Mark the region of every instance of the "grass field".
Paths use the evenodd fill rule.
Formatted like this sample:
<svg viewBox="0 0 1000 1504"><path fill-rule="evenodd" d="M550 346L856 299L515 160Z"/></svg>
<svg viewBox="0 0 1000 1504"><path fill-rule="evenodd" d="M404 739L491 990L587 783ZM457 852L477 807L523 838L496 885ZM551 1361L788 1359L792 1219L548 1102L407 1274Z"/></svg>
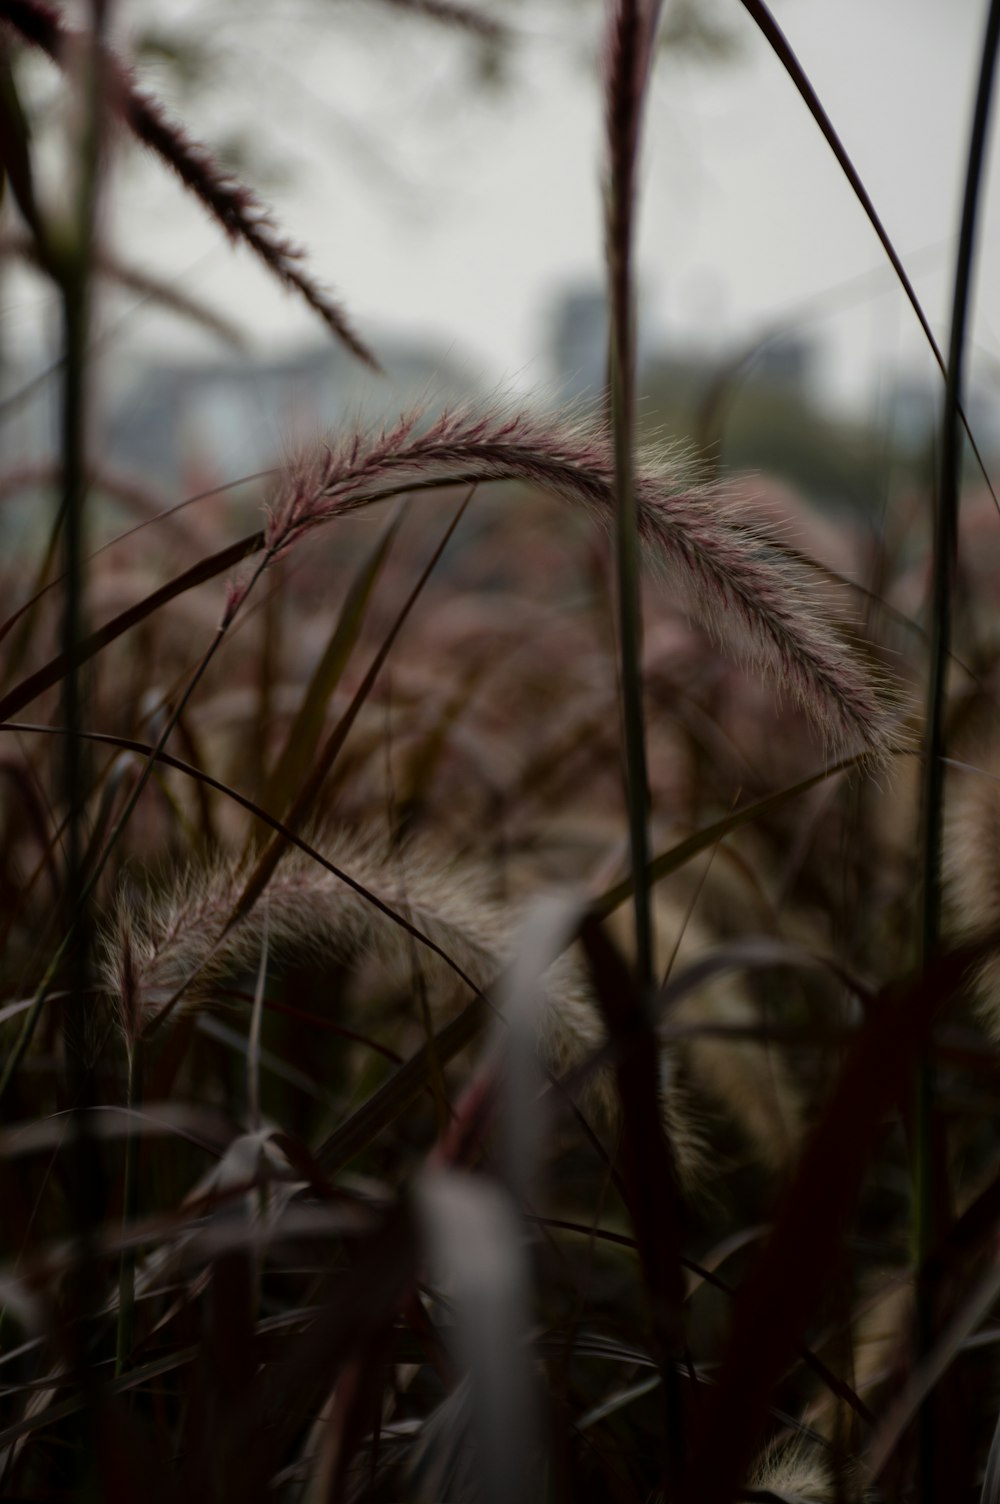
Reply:
<svg viewBox="0 0 1000 1504"><path fill-rule="evenodd" d="M950 338L940 350L892 243L792 49L764 4L741 0L803 98L802 130L822 130L875 229L941 365L942 417L930 484L910 483L906 510L872 504L832 518L770 478L717 477L720 430L657 446L637 418L635 226L646 98L661 18L656 0L609 0L603 51L609 377L600 408L554 415L541 399L404 413L380 428L351 420L257 476L164 504L141 477L116 475L92 440L94 302L121 270L103 237L111 134L137 140L365 366L379 354L258 203L138 82L109 46L103 0L78 8L79 30L44 0L0 0L0 226L4 255L29 259L59 299L58 432L49 467L0 470L0 500L45 510L0 562L0 1098L0 1474L7 1499L142 1501L604 1501L1000 1502L997 1045L1000 1040L1000 782L997 500L966 414L963 381L1000 0L989 4L956 258ZM25 59L47 56L69 102L61 208L38 189ZM503 34L486 6L411 1L427 22Z"/></svg>

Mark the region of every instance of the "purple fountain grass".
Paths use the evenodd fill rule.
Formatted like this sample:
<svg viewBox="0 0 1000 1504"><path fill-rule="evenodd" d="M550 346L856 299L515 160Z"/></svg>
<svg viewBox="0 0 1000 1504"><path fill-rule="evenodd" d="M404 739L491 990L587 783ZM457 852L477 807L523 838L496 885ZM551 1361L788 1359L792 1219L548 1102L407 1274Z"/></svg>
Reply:
<svg viewBox="0 0 1000 1504"><path fill-rule="evenodd" d="M110 56L114 87L108 91L108 102L133 135L166 163L216 220L233 242L243 241L285 286L297 292L320 316L334 335L359 359L374 369L379 369L377 359L352 328L344 310L302 267L303 250L282 234L272 216L250 188L240 182L215 159L207 147L191 139L153 96L139 87L127 66L118 58ZM65 27L59 12L41 0L0 0L0 20L62 67L79 38Z"/></svg>
<svg viewBox="0 0 1000 1504"><path fill-rule="evenodd" d="M451 1011L462 978L478 989L491 989L514 959L514 949L530 900L504 904L489 895L489 873L470 864L460 868L427 843L394 850L380 842L333 829L315 841L333 863L329 871L295 848L285 853L262 901L267 926L255 914L226 925L253 869L249 858L222 858L180 871L160 893L123 891L103 927L102 981L128 1049L132 1051L180 996L186 1008L210 1009L228 980L259 969L265 932L276 963L337 960L351 965L369 957L405 987L413 976L413 936L421 936L420 969L434 1018ZM544 973L545 1004L537 1016L538 1046L550 1070L559 1076L581 1066L605 1044L605 1029L577 957L569 951L558 957ZM704 1145L686 1091L674 1085L673 1047L664 1046L662 1070L669 1087L662 1106L686 1185L693 1188L705 1171ZM617 1130L618 1109L611 1071L603 1067L587 1074L581 1100L597 1126L609 1134Z"/></svg>
<svg viewBox="0 0 1000 1504"><path fill-rule="evenodd" d="M770 674L780 690L802 705L835 752L865 750L875 759L886 756L897 740L897 714L892 694L838 626L817 610L815 582L808 567L765 528L749 524L719 490L689 485L670 468L670 455L641 456L636 475L639 529L649 557L698 623L742 658ZM534 485L585 509L607 527L615 512L615 471L610 441L604 428L527 413L448 411L422 431L417 413L406 414L393 427L374 432L355 429L290 467L273 500L266 536L266 560L276 559L314 529L408 486L512 480ZM225 617L230 621L250 586L246 580L233 585Z"/></svg>
<svg viewBox="0 0 1000 1504"><path fill-rule="evenodd" d="M465 874L461 883L424 854L412 852L403 857L340 833L320 844L331 851L337 867L349 869L354 887L295 851L286 853L266 892L268 931L276 955L355 958L368 954L405 970L412 961L412 936L389 916L399 909L480 988L492 981L501 967L505 922L499 908L486 897L483 883ZM205 1002L223 976L258 966L262 927L255 919L224 927L249 873L246 862L222 860L180 873L165 893L136 905L135 895L123 896L114 913L106 941L106 970L111 994L119 1003L125 1037L142 1032L165 1001L184 985L190 1002ZM422 958L440 985L455 985L455 974L429 951ZM370 901L374 893L384 908Z"/></svg>
<svg viewBox="0 0 1000 1504"><path fill-rule="evenodd" d="M802 1504L830 1504L842 1496L822 1448L801 1438L782 1443L772 1443L755 1464L750 1482L755 1497L769 1497L777 1499L796 1499Z"/></svg>

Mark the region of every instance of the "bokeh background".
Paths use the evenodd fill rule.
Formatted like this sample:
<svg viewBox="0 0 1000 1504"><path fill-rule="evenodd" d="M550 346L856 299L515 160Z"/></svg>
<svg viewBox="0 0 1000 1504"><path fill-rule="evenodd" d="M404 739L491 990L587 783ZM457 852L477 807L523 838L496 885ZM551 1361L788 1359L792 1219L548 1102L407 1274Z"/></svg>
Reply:
<svg viewBox="0 0 1000 1504"><path fill-rule="evenodd" d="M472 395L529 391L549 403L598 393L605 369L598 3L594 0L502 0L481 8L503 31L493 40L375 0L284 0L276 5L151 0L119 8L117 42L158 95L273 207L279 223L308 249L311 267L340 296L387 368L388 380L370 383L246 254L233 252L170 178L131 145L119 151L106 238L117 254L229 319L247 339L238 352L133 292L104 296L101 403L106 455L171 485L231 478L279 456L295 432L312 433L365 406L392 412L419 398L434 406ZM873 232L792 85L743 9L717 0L668 0L644 147L638 260L644 421L682 437L716 441L723 466L778 473L832 508L874 506L889 484L926 461L942 380ZM911 275L940 343L944 343L962 169L984 12L982 0L779 0L774 11L831 117ZM4 393L18 393L53 359L56 320L51 291L6 258L0 347ZM969 407L981 448L998 447L1000 288L983 277L974 318ZM62 193L60 81L44 61L25 59L26 84L37 103L50 200ZM14 460L36 460L52 442L52 387L40 382L5 429L4 447ZM985 192L980 260L988 265L1000 244L1000 194Z"/></svg>

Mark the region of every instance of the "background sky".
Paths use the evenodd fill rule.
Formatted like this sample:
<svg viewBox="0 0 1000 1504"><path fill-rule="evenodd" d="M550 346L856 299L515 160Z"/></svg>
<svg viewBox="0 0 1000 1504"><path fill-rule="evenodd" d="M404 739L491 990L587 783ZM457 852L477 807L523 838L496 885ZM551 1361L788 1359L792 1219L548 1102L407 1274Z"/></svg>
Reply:
<svg viewBox="0 0 1000 1504"><path fill-rule="evenodd" d="M123 0L118 13L124 33L154 24L197 37L206 49L207 73L191 93L154 68L150 79L195 132L210 142L251 141L249 172L287 230L310 249L310 265L340 296L365 337L423 337L473 363L489 383L520 389L546 385L552 301L567 287L599 283L602 276L601 168L602 127L597 58L602 6L579 0L510 0L495 8L514 28L505 87L489 88L476 76L477 48L461 35L369 0L281 0L275 4ZM791 313L829 347L828 389L856 407L871 401L880 373L898 364L917 374L931 370L921 337L868 224L798 96L737 0L714 7L738 44L733 59L707 62L669 53L659 59L644 141L639 252L643 323L668 345L726 351ZM818 91L907 265L942 343L946 343L950 273L985 0L774 0L773 10ZM242 252L233 253L198 209L156 164L132 152L119 162L113 238L121 252L161 272L244 323L260 347L278 349L318 337L317 323ZM999 164L993 151L983 218L974 356L979 377L989 384L1000 361L1000 279L989 276L1000 249ZM18 338L34 325L48 295L36 284L7 305L4 326ZM168 323L143 314L131 337L159 348L186 338Z"/></svg>

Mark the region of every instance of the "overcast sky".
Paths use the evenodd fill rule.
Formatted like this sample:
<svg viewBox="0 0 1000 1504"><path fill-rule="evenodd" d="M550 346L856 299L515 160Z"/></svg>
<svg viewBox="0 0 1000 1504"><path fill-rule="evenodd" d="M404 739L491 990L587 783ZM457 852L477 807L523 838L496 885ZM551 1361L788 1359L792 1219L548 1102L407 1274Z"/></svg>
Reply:
<svg viewBox="0 0 1000 1504"><path fill-rule="evenodd" d="M271 202L285 227L309 247L312 267L338 293L367 337L424 335L476 363L491 382L524 388L548 382L549 313L558 290L602 277L601 108L595 60L601 6L540 1L503 6L516 25L508 88L496 93L475 85L470 45L431 23L400 19L397 8L333 0L285 0L260 8L241 2L197 7L198 23L221 72L212 89L170 101L208 141L249 131ZM887 271L877 241L795 91L737 1L720 6L741 46L735 60L707 65L668 53L658 65L644 143L639 258L645 319L677 346L696 340L722 351L830 289L846 286L842 299L807 324L830 341L835 388L860 399L885 364L905 360L917 373L929 369L918 331ZM842 135L945 343L951 258L986 0L774 0L774 11ZM114 232L120 246L241 319L263 346L287 345L316 335L315 323L244 254L233 254L173 181L146 161L120 169ZM999 153L992 153L982 235L976 336L983 373L1000 353L1000 279L989 274L1000 250ZM172 24L193 11L186 0L121 0L120 13L139 21L156 14ZM147 339L175 338L146 318Z"/></svg>

